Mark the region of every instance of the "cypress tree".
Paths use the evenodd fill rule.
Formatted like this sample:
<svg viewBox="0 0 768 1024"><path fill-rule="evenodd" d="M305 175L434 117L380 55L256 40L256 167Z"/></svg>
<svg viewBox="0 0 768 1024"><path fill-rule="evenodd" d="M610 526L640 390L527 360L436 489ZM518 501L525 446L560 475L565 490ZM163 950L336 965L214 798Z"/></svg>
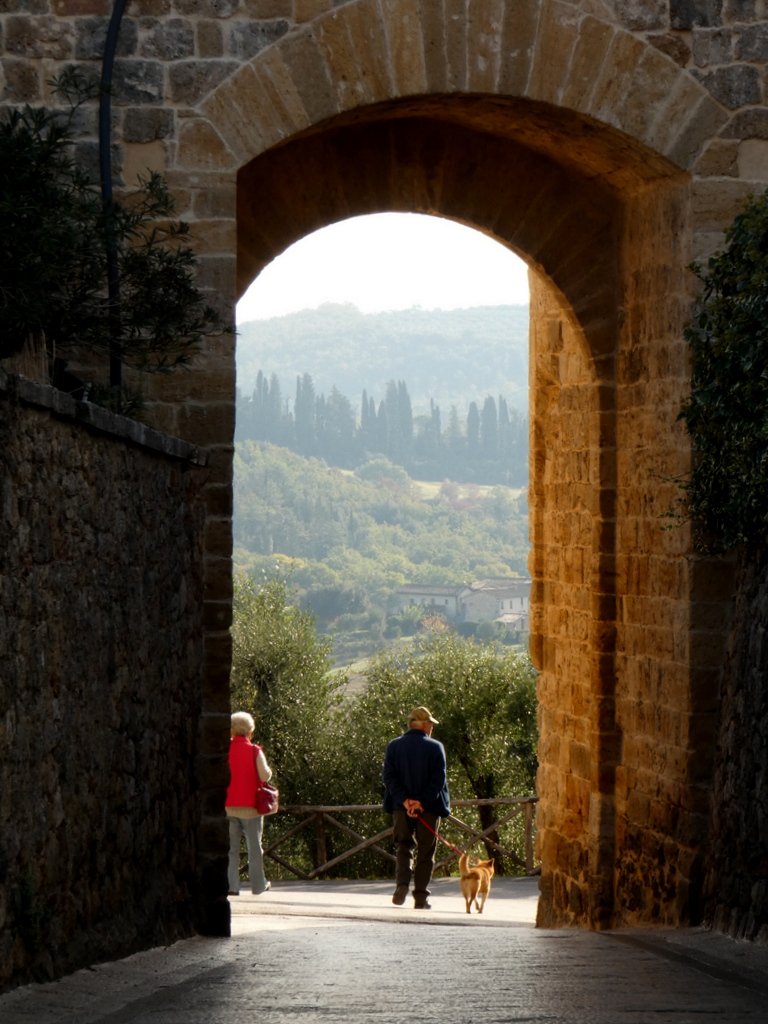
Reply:
<svg viewBox="0 0 768 1024"><path fill-rule="evenodd" d="M297 377L297 387L294 411L296 438L297 448L300 454L307 456L314 454L316 449L316 415L315 392L312 376L305 372L301 377Z"/></svg>
<svg viewBox="0 0 768 1024"><path fill-rule="evenodd" d="M278 376L274 372L271 376L265 402L265 423L267 439L273 443L278 443L281 435L282 398Z"/></svg>
<svg viewBox="0 0 768 1024"><path fill-rule="evenodd" d="M393 379L387 382L384 402L386 414L387 439L385 453L392 461L399 464L402 456L402 446L399 416L399 392L397 383Z"/></svg>
<svg viewBox="0 0 768 1024"><path fill-rule="evenodd" d="M376 432L377 448L377 453L388 455L388 441L389 435L387 419L387 411L385 402L383 399L379 405L377 417L377 428Z"/></svg>
<svg viewBox="0 0 768 1024"><path fill-rule="evenodd" d="M413 424L412 405L405 381L398 381L397 388L398 403L397 418L400 438L399 439L401 456L404 462L410 457L413 445Z"/></svg>
<svg viewBox="0 0 768 1024"><path fill-rule="evenodd" d="M480 418L477 405L474 401L470 403L467 419L467 439L468 455L471 460L475 460L479 456L480 450Z"/></svg>
<svg viewBox="0 0 768 1024"><path fill-rule="evenodd" d="M495 400L491 396L487 396L484 403L481 418L480 428L481 434L481 446L483 457L488 460L496 460L498 456L499 441L498 432L498 418Z"/></svg>

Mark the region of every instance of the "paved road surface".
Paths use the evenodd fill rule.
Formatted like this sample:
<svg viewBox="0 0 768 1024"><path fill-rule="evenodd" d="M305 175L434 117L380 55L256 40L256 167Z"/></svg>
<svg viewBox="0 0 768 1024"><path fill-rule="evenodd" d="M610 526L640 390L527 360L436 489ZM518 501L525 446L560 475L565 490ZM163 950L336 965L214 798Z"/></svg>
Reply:
<svg viewBox="0 0 768 1024"><path fill-rule="evenodd" d="M0 997L0 1024L316 1024L507 1024L529 1022L560 1024L764 1024L768 1021L768 950L698 930L591 933L577 930L539 931L532 927L536 896L534 879L497 879L485 915L466 915L455 879L435 882L432 912L392 907L389 883L278 883L263 897L245 895L233 900L233 939L193 939L79 972L52 984L27 986Z"/></svg>

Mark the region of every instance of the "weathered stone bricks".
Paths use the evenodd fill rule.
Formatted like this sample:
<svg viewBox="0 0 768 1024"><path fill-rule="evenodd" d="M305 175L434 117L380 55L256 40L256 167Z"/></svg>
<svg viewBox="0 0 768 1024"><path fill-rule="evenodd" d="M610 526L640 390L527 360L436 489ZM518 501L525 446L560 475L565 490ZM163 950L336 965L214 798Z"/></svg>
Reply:
<svg viewBox="0 0 768 1024"><path fill-rule="evenodd" d="M174 120L172 111L160 108L137 107L126 109L123 115L122 124L122 133L125 143L146 143L172 136L174 128Z"/></svg>
<svg viewBox="0 0 768 1024"><path fill-rule="evenodd" d="M730 63L733 58L733 31L729 28L720 28L716 29L699 29L692 32L693 44L693 60L697 67L705 67L710 65Z"/></svg>
<svg viewBox="0 0 768 1024"><path fill-rule="evenodd" d="M78 60L99 60L103 55L109 20L103 17L93 18L80 18L75 22L76 32L75 55ZM121 57L128 57L135 54L138 40L138 26L134 19L128 18L123 21L117 43L116 54Z"/></svg>
<svg viewBox="0 0 768 1024"><path fill-rule="evenodd" d="M467 32L469 43L467 49L466 63L467 67L467 87L470 92L494 92L498 78L501 48L501 29L505 7L504 0L470 0L467 9Z"/></svg>
<svg viewBox="0 0 768 1024"><path fill-rule="evenodd" d="M723 0L670 0L669 6L671 27L678 30L688 30L698 27L715 27L722 24Z"/></svg>
<svg viewBox="0 0 768 1024"><path fill-rule="evenodd" d="M601 66L611 45L615 29L596 18L585 18L580 28L579 36L571 57L569 72L561 92L561 102L574 110L586 112L596 84L595 70Z"/></svg>
<svg viewBox="0 0 768 1024"><path fill-rule="evenodd" d="M265 112L262 116L273 124L276 138L282 139L293 133L309 126L309 118L287 67L277 47L269 51L253 70L265 94Z"/></svg>
<svg viewBox="0 0 768 1024"><path fill-rule="evenodd" d="M524 94L530 71L532 53L535 42L540 14L540 5L532 4L517 4L508 0L501 31L501 50L499 83L498 88L500 93L515 96Z"/></svg>
<svg viewBox="0 0 768 1024"><path fill-rule="evenodd" d="M273 112L263 93L259 79L250 67L245 67L221 89L216 90L206 102L204 109L211 122L217 124L227 133L230 148L238 159L242 160L256 147L266 146L280 138L264 126L267 116Z"/></svg>
<svg viewBox="0 0 768 1024"><path fill-rule="evenodd" d="M224 53L224 38L221 24L214 21L201 21L196 24L197 52L200 58L209 58L222 57Z"/></svg>
<svg viewBox="0 0 768 1024"><path fill-rule="evenodd" d="M255 22L241 22L233 24L229 30L229 39L227 47L227 54L240 60L248 60L282 36L288 31L289 24L284 18L271 21Z"/></svg>
<svg viewBox="0 0 768 1024"><path fill-rule="evenodd" d="M542 11L537 36L528 86L528 93L533 98L549 102L557 102L567 79L571 55L579 39L578 20L573 9L553 3ZM551 59L554 53L558 54L558 60Z"/></svg>
<svg viewBox="0 0 768 1024"><path fill-rule="evenodd" d="M288 69L296 91L300 97L311 123L318 121L337 113L339 109L338 102L328 69L322 55L316 37L308 30L292 33L277 44L285 64Z"/></svg>
<svg viewBox="0 0 768 1024"><path fill-rule="evenodd" d="M679 36L667 34L660 35L648 35L648 42L674 61L677 64L682 67L686 67L691 59L691 50L689 46L683 38Z"/></svg>
<svg viewBox="0 0 768 1024"><path fill-rule="evenodd" d="M293 15L297 24L301 24L312 20L319 15L325 13L335 7L334 0L294 0L293 9Z"/></svg>
<svg viewBox="0 0 768 1024"><path fill-rule="evenodd" d="M699 73L699 78L714 97L730 109L735 109L742 106L759 103L761 99L761 94L758 69L750 65L729 65L704 73Z"/></svg>
<svg viewBox="0 0 768 1024"><path fill-rule="evenodd" d="M193 107L204 98L239 68L237 62L229 60L219 61L205 61L192 60L175 62L169 72L170 96L173 102Z"/></svg>
<svg viewBox="0 0 768 1024"><path fill-rule="evenodd" d="M74 47L72 26L50 17L45 18L17 17L8 19L5 29L5 48L8 53L29 58L45 58L56 61L68 60L73 55Z"/></svg>
<svg viewBox="0 0 768 1024"><path fill-rule="evenodd" d="M736 31L735 54L736 60L754 62L764 62L768 60L768 23L759 23L761 24L739 27Z"/></svg>
<svg viewBox="0 0 768 1024"><path fill-rule="evenodd" d="M173 60L193 56L195 52L195 36L193 23L179 18L175 18L167 21L162 21L155 19L142 19L140 24L142 35L139 51L139 56L166 60Z"/></svg>
<svg viewBox="0 0 768 1024"><path fill-rule="evenodd" d="M227 19L237 12L242 0L173 0L175 9L179 14L207 18Z"/></svg>
<svg viewBox="0 0 768 1024"><path fill-rule="evenodd" d="M52 0L50 5L53 12L61 17L92 15L106 16L110 13L108 0ZM49 0L20 0L19 6L23 9L28 9L33 13L42 13L48 5ZM14 0L5 0L10 6L14 6ZM169 0L165 0L166 6Z"/></svg>
<svg viewBox="0 0 768 1024"><path fill-rule="evenodd" d="M41 81L39 72L31 62L25 59L8 58L3 62L2 91L2 100L13 104L32 102L39 98Z"/></svg>
<svg viewBox="0 0 768 1024"><path fill-rule="evenodd" d="M665 0L617 0L615 7L617 16L621 24L626 28L632 31L645 32L665 28L667 23L667 5Z"/></svg>

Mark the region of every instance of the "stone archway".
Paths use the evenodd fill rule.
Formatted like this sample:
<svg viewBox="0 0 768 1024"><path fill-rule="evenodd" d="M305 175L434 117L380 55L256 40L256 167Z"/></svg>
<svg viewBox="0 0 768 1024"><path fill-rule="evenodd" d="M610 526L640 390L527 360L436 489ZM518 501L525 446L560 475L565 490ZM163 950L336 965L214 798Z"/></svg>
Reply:
<svg viewBox="0 0 768 1024"><path fill-rule="evenodd" d="M685 471L690 453L676 416L687 381L681 331L691 295L684 271L696 244L689 168L726 116L705 89L659 52L631 34L553 1L509 6L489 37L470 19L456 24L410 2L358 0L316 18L235 71L179 123L176 182L191 191L212 287L239 295L264 265L301 235L349 215L387 210L435 213L478 227L517 251L532 265L532 412L531 483L534 658L540 670L541 721L539 845L543 866L539 919L542 924L678 923L696 918L702 841L701 780L711 765L712 678L698 667L694 641L695 575L686 556L687 534L662 534L658 521L671 493L658 477ZM175 409L181 435L205 443L215 459L218 493L224 495L230 468L225 373L231 373L232 353L213 352L209 370L221 387L221 430L216 424L205 367L197 376L200 390ZM220 515L209 522L209 646L213 676L223 679L228 647L228 516ZM490 3L476 6L477 17L493 17ZM553 62L552 51L569 54L566 62Z"/></svg>
<svg viewBox="0 0 768 1024"><path fill-rule="evenodd" d="M238 288L244 289L262 266L302 235L343 217L387 209L445 215L485 231L523 255L532 264L532 572L537 600L532 643L540 677L542 718L540 848L544 864L541 922L583 921L598 926L614 922L614 861L617 855L616 778L623 732L617 717L617 538L620 501L632 502L628 488L620 497L619 462L634 458L630 436L619 453L620 417L648 417L647 397L635 404L621 381L623 348L636 363L649 358L640 345L680 346L679 336L654 336L648 317L673 317L669 307L686 290L683 277L687 179L673 164L638 147L628 156L624 143L621 187L610 177L617 165L618 134L565 119L570 143L582 138L582 166L554 159L558 120L541 105L503 104L491 97L434 97L375 107L333 119L319 131L307 131L253 159L238 174ZM624 320L631 284L664 254L665 296L647 294L634 309L631 335ZM675 428L658 437L648 467L684 456L685 441ZM517 139L538 135L537 150ZM682 391L670 392L666 401L678 401ZM677 406L665 411L673 422Z"/></svg>

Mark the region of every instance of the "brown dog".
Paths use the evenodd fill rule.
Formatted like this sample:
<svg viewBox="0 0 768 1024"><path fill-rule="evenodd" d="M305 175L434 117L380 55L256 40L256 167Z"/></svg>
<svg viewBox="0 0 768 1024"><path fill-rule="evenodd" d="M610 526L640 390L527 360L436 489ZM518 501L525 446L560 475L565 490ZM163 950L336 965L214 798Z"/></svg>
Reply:
<svg viewBox="0 0 768 1024"><path fill-rule="evenodd" d="M470 864L469 854L463 853L459 860L460 872L460 883L466 906L466 913L471 913L471 905L474 900L478 913L482 913L484 905L490 892L491 884L491 879L494 873L494 860L479 861L475 866Z"/></svg>

